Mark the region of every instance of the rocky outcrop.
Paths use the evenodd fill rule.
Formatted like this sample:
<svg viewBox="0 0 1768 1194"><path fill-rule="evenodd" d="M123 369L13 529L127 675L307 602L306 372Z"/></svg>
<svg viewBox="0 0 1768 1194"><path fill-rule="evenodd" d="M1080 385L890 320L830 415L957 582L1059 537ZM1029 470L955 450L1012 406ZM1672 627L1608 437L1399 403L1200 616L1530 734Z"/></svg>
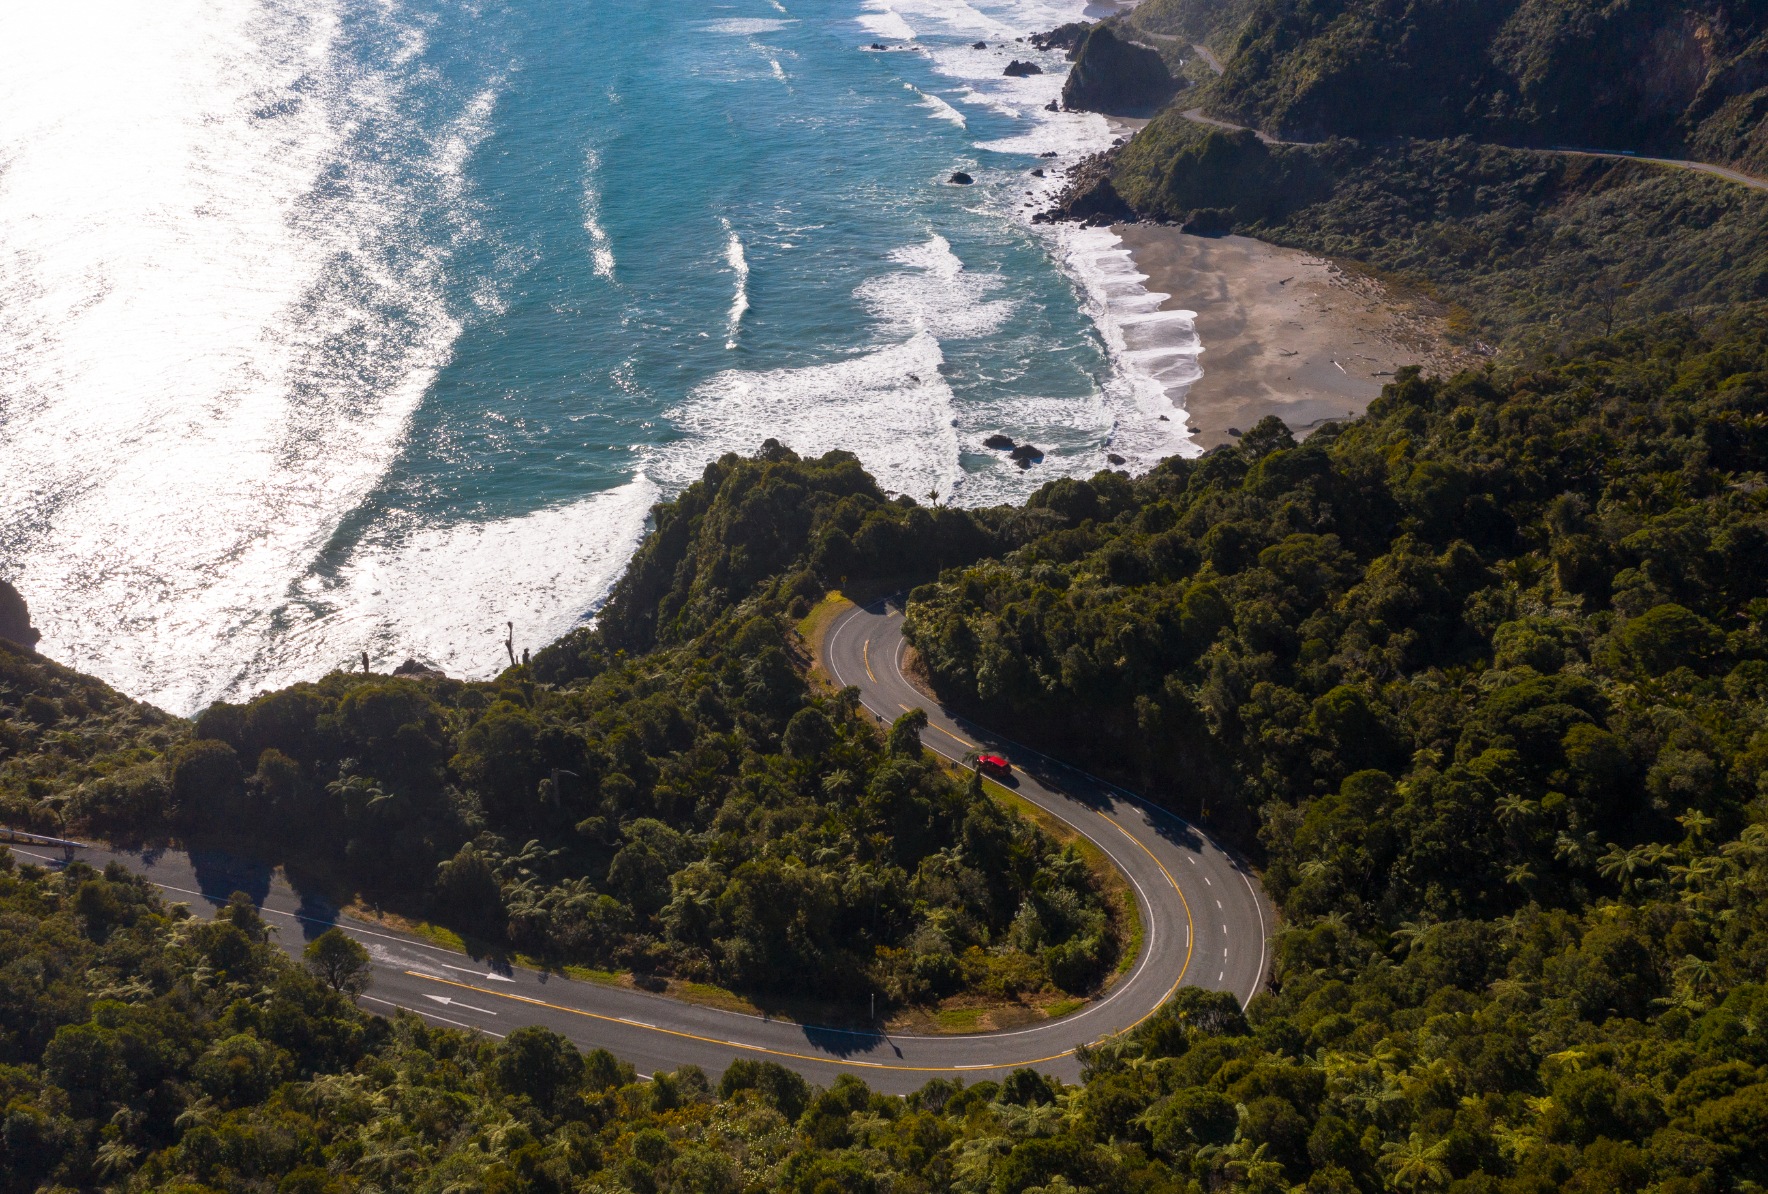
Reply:
<svg viewBox="0 0 1768 1194"><path fill-rule="evenodd" d="M1033 62L1014 59L1005 68L1003 74L1007 77L1026 77L1043 74L1042 68L1037 64Z"/></svg>
<svg viewBox="0 0 1768 1194"><path fill-rule="evenodd" d="M1183 85L1171 75L1158 52L1119 38L1107 25L1094 26L1081 45L1061 95L1064 109L1126 116L1151 114L1174 96Z"/></svg>
<svg viewBox="0 0 1768 1194"><path fill-rule="evenodd" d="M972 176L964 171L955 171L950 176L948 180L951 184L958 185L969 185L973 184L974 180Z"/></svg>
<svg viewBox="0 0 1768 1194"><path fill-rule="evenodd" d="M7 582L0 580L0 638L32 651L42 635L31 625L28 607L22 596Z"/></svg>
<svg viewBox="0 0 1768 1194"><path fill-rule="evenodd" d="M1068 174L1064 188L1057 196L1053 208L1033 215L1034 224L1073 221L1091 225L1104 225L1138 219L1137 215L1115 190L1110 177L1117 152L1115 148L1088 157L1077 163Z"/></svg>
<svg viewBox="0 0 1768 1194"><path fill-rule="evenodd" d="M1091 23L1082 21L1068 23L1044 33L1035 33L1031 35L1030 42L1035 48L1043 51L1060 50L1065 51L1070 61L1074 59L1079 48L1093 27Z"/></svg>

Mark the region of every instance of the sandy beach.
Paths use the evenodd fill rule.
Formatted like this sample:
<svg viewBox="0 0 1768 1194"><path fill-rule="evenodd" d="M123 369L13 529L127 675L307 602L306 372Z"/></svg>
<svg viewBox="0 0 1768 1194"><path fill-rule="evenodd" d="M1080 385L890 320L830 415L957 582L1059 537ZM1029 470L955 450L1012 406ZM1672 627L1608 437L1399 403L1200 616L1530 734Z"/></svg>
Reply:
<svg viewBox="0 0 1768 1194"><path fill-rule="evenodd" d="M1396 298L1374 279L1350 273L1320 257L1241 236L1201 237L1167 226L1136 224L1114 226L1152 292L1169 294L1159 310L1194 310L1202 376L1174 399L1185 408L1197 442L1205 449L1227 442L1268 414L1275 414L1300 435L1328 420L1361 413L1399 367L1417 363L1430 372L1451 372L1473 359L1448 344L1438 312L1419 302Z"/></svg>

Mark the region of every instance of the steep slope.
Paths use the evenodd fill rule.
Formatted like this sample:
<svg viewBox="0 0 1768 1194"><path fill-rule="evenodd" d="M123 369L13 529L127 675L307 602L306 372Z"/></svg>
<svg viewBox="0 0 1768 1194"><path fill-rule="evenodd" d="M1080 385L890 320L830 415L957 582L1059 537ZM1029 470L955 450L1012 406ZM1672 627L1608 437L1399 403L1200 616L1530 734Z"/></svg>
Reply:
<svg viewBox="0 0 1768 1194"><path fill-rule="evenodd" d="M1645 0L1603 5L1590 0L1482 0L1470 4L1437 0L1262 0L1248 15L1226 55L1226 72L1204 100L1213 113L1292 139L1477 136L1482 139L1532 145L1579 145L1704 158L1747 168L1764 168L1761 116L1768 110L1767 15L1759 5L1727 0Z"/></svg>

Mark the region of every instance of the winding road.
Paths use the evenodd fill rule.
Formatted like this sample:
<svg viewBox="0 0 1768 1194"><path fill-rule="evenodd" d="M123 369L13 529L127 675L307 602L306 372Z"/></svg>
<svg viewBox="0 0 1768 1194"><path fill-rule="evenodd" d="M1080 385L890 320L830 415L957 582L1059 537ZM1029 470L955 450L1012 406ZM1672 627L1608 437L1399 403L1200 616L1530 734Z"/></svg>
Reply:
<svg viewBox="0 0 1768 1194"><path fill-rule="evenodd" d="M1768 190L1768 180L1730 168L1698 161L1645 156L1629 151L1616 151L1556 146L1504 146L1526 152L1552 153L1568 156L1624 160L1705 174L1755 190ZM1197 124L1229 131L1250 131L1265 145L1316 145L1322 142L1282 140L1258 129L1209 116L1200 108L1192 108L1178 113L1182 118Z"/></svg>
<svg viewBox="0 0 1768 1194"><path fill-rule="evenodd" d="M1511 148L1578 156L1623 159L1705 174L1755 190L1768 190L1768 180L1738 170L1701 161L1645 156L1632 152L1557 146L1507 146ZM1251 131L1264 143L1270 145L1309 145L1317 142L1287 141L1276 138L1260 130L1209 116L1199 107L1180 112L1181 117L1198 124L1233 131ZM1218 57L1205 45L1198 43L1189 46L1217 76L1223 75L1225 69ZM1130 26L1137 35L1170 42L1183 40L1175 35L1158 33Z"/></svg>
<svg viewBox="0 0 1768 1194"><path fill-rule="evenodd" d="M1244 1002L1260 987L1267 964L1269 915L1247 870L1193 826L1120 790L951 716L913 688L902 673L901 609L891 602L843 612L826 633L823 664L839 683L857 685L866 708L887 721L911 706L928 709L927 747L953 759L979 747L1009 757L1017 771L1009 785L1021 796L1070 824L1108 853L1135 887L1144 928L1144 951L1103 998L1060 1020L997 1033L926 1036L818 1027L696 1005L644 992L477 960L418 937L339 917L339 910L269 866L218 854L172 850L145 852L83 847L81 860L100 868L113 860L147 876L174 901L223 905L235 890L251 895L290 953L334 923L369 949L374 969L363 1003L372 1011L410 1010L436 1023L502 1036L524 1025L547 1025L584 1048L605 1047L646 1075L692 1063L715 1075L740 1056L777 1061L824 1085L845 1069L882 1092L907 1093L935 1077L998 1078L1026 1065L1072 1080L1079 1075L1073 1048L1141 1022L1182 982L1229 991ZM21 860L61 866L59 851L27 843L10 846Z"/></svg>

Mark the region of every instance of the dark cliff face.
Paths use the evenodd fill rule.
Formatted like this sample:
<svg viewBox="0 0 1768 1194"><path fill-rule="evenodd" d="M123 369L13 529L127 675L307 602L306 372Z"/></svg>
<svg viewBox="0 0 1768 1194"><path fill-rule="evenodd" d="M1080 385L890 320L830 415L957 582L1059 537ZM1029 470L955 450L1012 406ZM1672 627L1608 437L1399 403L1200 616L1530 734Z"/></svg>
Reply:
<svg viewBox="0 0 1768 1194"><path fill-rule="evenodd" d="M1062 106L1068 110L1091 111L1112 115L1148 115L1166 103L1183 85L1175 80L1156 51L1125 41L1104 25L1093 28L1081 44L1062 94Z"/></svg>
<svg viewBox="0 0 1768 1194"><path fill-rule="evenodd" d="M1067 23L1045 33L1035 33L1030 36L1030 43L1037 49L1047 51L1059 49L1064 51L1072 62L1093 24L1083 21Z"/></svg>
<svg viewBox="0 0 1768 1194"><path fill-rule="evenodd" d="M31 624L28 608L22 596L7 582L0 580L0 638L33 650L41 635Z"/></svg>

